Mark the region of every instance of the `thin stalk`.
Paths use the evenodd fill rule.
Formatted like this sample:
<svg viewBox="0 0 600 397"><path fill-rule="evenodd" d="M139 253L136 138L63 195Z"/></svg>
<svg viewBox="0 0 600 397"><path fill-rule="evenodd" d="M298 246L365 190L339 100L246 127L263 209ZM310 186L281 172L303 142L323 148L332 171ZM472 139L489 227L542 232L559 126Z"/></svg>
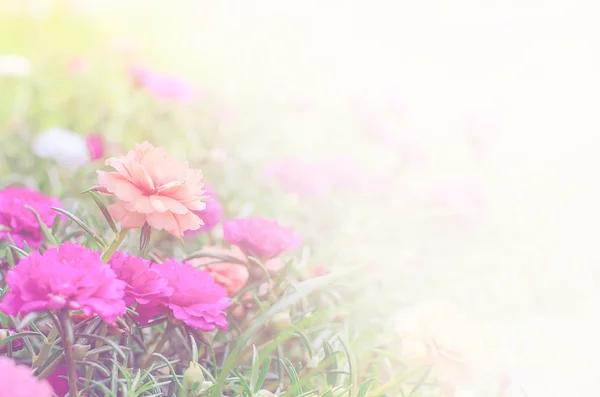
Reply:
<svg viewBox="0 0 600 397"><path fill-rule="evenodd" d="M165 344L168 340L171 332L174 328L173 324L168 321L166 328L159 341L153 349L149 350L145 358L142 368L148 368L152 362L154 357L152 355L156 352L160 352L163 348Z"/></svg>
<svg viewBox="0 0 600 397"><path fill-rule="evenodd" d="M121 229L115 236L115 238L107 249L102 255L102 262L107 263L123 242L129 233L130 229Z"/></svg>
<svg viewBox="0 0 600 397"><path fill-rule="evenodd" d="M72 397L78 397L77 384L77 376L75 364L73 356L73 336L72 327L70 323L70 319L68 315L68 311L65 310L58 313L59 321L61 325L61 338L63 342L65 362L69 386L69 395Z"/></svg>

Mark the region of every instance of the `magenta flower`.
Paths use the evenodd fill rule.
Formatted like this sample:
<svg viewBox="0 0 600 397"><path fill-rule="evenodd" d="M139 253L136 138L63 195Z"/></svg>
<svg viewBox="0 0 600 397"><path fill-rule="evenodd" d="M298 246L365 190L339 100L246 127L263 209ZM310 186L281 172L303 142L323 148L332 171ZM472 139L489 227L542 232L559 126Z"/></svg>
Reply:
<svg viewBox="0 0 600 397"><path fill-rule="evenodd" d="M237 246L247 255L254 256L263 261L275 258L285 251L291 250L296 248L300 245L302 240L300 236L296 235L291 227L284 227L280 225L275 221L258 217L251 217L232 220L223 221L224 240L229 243Z"/></svg>
<svg viewBox="0 0 600 397"><path fill-rule="evenodd" d="M11 289L0 304L0 310L10 315L23 315L37 311L70 309L83 311L85 315L97 314L107 322L112 322L125 313L126 307L123 299L125 286L125 282L117 279L113 270L104 265L98 253L75 244L63 243L58 249L53 247L40 254L35 252L22 259L17 267L6 274L6 283Z"/></svg>
<svg viewBox="0 0 600 397"><path fill-rule="evenodd" d="M12 359L5 357L0 357L0 397L52 397L53 393L50 385L47 381L39 380L34 376L28 367L17 365Z"/></svg>
<svg viewBox="0 0 600 397"><path fill-rule="evenodd" d="M204 210L198 211L192 211L202 219L203 224L198 230L189 230L183 233L187 236L194 235L200 233L210 231L221 222L222 214L223 210L220 202L206 184L204 186L205 191L204 196L209 197L205 202L206 206Z"/></svg>
<svg viewBox="0 0 600 397"><path fill-rule="evenodd" d="M157 301L160 298L168 296L173 293L173 288L169 286L169 281L161 275L159 271L150 267L150 262L139 257L130 256L123 252L117 251L111 258L108 263L118 278L126 283L124 300L127 307L136 301L140 304L150 304Z"/></svg>
<svg viewBox="0 0 600 397"><path fill-rule="evenodd" d="M186 102L192 101L195 97L194 89L184 81L174 76L164 75L142 66L133 66L129 71L131 79L135 85L143 88L158 99L171 100Z"/></svg>
<svg viewBox="0 0 600 397"><path fill-rule="evenodd" d="M86 137L86 142L90 155L90 160L98 160L104 158L105 148L104 141L101 135L97 134L93 134Z"/></svg>
<svg viewBox="0 0 600 397"><path fill-rule="evenodd" d="M153 304L137 306L136 310L140 315L140 320L144 322L158 314L170 314L190 327L207 332L213 330L217 327L227 329L227 322L224 311L230 304L225 289L217 284L207 271L198 269L186 262L182 263L169 259L161 264L156 264L152 267L159 271L169 281L169 285L174 289L171 296L161 298L161 302L157 307Z"/></svg>
<svg viewBox="0 0 600 397"><path fill-rule="evenodd" d="M53 372L48 376L47 380L51 387L52 387L53 391L57 396L62 397L66 396L69 392L69 384L67 378L66 380L67 374L66 368L63 364L62 366L60 366Z"/></svg>
<svg viewBox="0 0 600 397"><path fill-rule="evenodd" d="M44 224L50 227L57 213L51 209L52 206L61 207L60 202L55 198L47 197L40 193L27 188L15 187L8 187L0 191L0 240L9 241L9 234L18 247L23 248L25 240L32 249L37 249L44 239L38 221L33 213L28 210L25 205L32 207L38 212Z"/></svg>

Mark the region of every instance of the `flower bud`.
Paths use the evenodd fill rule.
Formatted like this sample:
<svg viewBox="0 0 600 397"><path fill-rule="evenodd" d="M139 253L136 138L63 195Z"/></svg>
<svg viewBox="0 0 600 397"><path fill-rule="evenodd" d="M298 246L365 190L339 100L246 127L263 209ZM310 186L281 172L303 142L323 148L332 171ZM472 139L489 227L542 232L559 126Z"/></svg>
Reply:
<svg viewBox="0 0 600 397"><path fill-rule="evenodd" d="M274 330L280 332L285 330L290 327L292 323L289 312L279 312L273 316L269 322L269 326Z"/></svg>
<svg viewBox="0 0 600 397"><path fill-rule="evenodd" d="M197 390L200 388L196 385L202 385L205 380L204 377L203 372L198 363L191 361L189 366L186 370L183 375L183 384L184 390L189 391L187 392Z"/></svg>
<svg viewBox="0 0 600 397"><path fill-rule="evenodd" d="M275 397L275 394L267 390L263 389L260 389L255 395L255 397Z"/></svg>

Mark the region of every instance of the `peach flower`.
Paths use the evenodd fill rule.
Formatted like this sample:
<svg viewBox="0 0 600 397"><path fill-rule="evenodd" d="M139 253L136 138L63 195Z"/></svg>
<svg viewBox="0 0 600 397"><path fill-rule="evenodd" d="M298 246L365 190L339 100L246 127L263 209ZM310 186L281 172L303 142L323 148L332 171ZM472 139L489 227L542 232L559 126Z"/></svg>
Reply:
<svg viewBox="0 0 600 397"><path fill-rule="evenodd" d="M221 285L226 291L230 297L244 287L249 277L248 269L244 265L226 262L218 262L218 259L209 257L201 257L188 261L197 267L202 267L209 272L217 284ZM226 249L215 247L204 247L203 251L232 257L239 260L244 261L245 257Z"/></svg>
<svg viewBox="0 0 600 397"><path fill-rule="evenodd" d="M115 169L114 172L98 171L98 185L97 190L103 193L115 195L120 201L108 207L112 216L125 228L138 228L147 223L152 227L159 230L163 229L176 237L182 237L186 230L196 230L203 224L199 216L193 212L205 209L202 174L200 170L190 169L187 163L182 163L171 157L164 148L155 148L147 142L136 145L134 150L130 150L126 155L107 159L105 164Z"/></svg>
<svg viewBox="0 0 600 397"><path fill-rule="evenodd" d="M448 385L459 385L471 380L477 371L480 362L483 344L473 325L451 304L443 302L427 302L416 306L401 313L396 324L396 330L402 338L402 355L406 360L419 365L431 365L441 382Z"/></svg>

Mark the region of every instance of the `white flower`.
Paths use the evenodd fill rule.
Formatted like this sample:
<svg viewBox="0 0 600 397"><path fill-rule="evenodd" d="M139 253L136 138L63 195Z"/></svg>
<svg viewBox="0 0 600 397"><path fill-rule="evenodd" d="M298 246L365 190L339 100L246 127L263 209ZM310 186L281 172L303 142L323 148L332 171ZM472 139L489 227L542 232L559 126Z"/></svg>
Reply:
<svg viewBox="0 0 600 397"><path fill-rule="evenodd" d="M11 54L0 54L0 76L25 76L30 74L31 68L29 61L25 58L17 55Z"/></svg>
<svg viewBox="0 0 600 397"><path fill-rule="evenodd" d="M59 164L66 167L77 168L87 164L91 159L85 138L75 133L62 128L54 127L40 133L35 140L33 146L33 152L39 157L47 159L53 159Z"/></svg>

